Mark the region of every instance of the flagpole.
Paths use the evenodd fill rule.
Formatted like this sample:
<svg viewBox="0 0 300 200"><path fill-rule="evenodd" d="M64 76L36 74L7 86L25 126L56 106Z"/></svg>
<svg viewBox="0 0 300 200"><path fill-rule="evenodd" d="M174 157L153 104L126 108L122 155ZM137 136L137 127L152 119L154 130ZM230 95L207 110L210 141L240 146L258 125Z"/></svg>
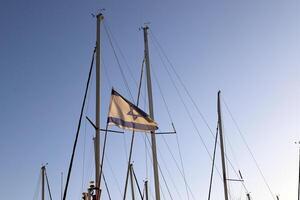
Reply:
<svg viewBox="0 0 300 200"><path fill-rule="evenodd" d="M97 18L96 43L96 101L95 124L96 126L94 142L95 148L95 172L96 200L100 200L100 70L100 49L101 51L100 44L100 34L101 22L103 18L103 17L102 13L100 13L95 17Z"/></svg>
<svg viewBox="0 0 300 200"><path fill-rule="evenodd" d="M145 51L144 50L145 56L146 69L147 79L148 99L149 105L149 111L150 117L153 121L154 119L153 103L152 90L151 78L150 65L149 55L148 38L148 31L149 27L147 26L145 26L144 28L143 26ZM151 131L152 154L153 160L154 182L155 180L155 194L156 200L160 200L160 189L159 184L158 165L157 157L156 142L156 138L155 131Z"/></svg>

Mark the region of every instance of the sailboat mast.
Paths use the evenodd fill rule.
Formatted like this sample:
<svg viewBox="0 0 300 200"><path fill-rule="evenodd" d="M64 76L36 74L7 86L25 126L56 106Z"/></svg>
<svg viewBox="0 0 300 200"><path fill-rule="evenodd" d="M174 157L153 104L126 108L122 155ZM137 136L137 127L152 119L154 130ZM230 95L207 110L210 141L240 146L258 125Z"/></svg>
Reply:
<svg viewBox="0 0 300 200"><path fill-rule="evenodd" d="M227 182L226 167L225 158L224 147L223 130L222 122L221 109L221 102L220 98L221 92L220 90L218 93L218 124L220 139L221 154L222 164L223 179L224 191L225 200L228 200L228 193Z"/></svg>
<svg viewBox="0 0 300 200"><path fill-rule="evenodd" d="M149 112L151 119L155 120L154 119L153 105L152 88L151 79L150 62L149 57L148 38L148 31L149 27L148 26L144 26L146 27L143 27L144 36L144 40L145 52L144 50L145 56L145 62L146 66L147 82L148 97L149 107ZM154 179L155 183L155 194L156 200L160 200L160 190L159 183L158 166L157 157L156 142L156 138L155 131L151 131L152 154L153 162Z"/></svg>
<svg viewBox="0 0 300 200"><path fill-rule="evenodd" d="M298 200L300 200L300 147L299 149L299 159L298 172Z"/></svg>
<svg viewBox="0 0 300 200"><path fill-rule="evenodd" d="M42 180L42 184L41 191L42 189L41 194L41 199L44 200L45 200L45 166L42 166L41 170Z"/></svg>
<svg viewBox="0 0 300 200"><path fill-rule="evenodd" d="M96 40L96 104L95 108L96 108L95 124L96 126L94 142L95 148L95 175L96 193L96 200L100 199L100 171L100 70L100 42L100 32L101 20L103 19L103 15L100 13L96 16L97 20L97 26L96 35L97 33Z"/></svg>

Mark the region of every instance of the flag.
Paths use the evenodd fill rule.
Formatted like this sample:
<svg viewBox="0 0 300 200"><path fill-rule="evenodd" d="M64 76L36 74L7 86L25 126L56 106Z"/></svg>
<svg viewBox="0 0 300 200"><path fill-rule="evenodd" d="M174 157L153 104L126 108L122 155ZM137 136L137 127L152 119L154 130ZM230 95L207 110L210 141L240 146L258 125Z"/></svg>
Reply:
<svg viewBox="0 0 300 200"><path fill-rule="evenodd" d="M123 129L126 129L138 131L153 131L158 129L157 123L149 117L149 115L142 110L126 99L113 89L112 90L109 109L108 118L108 124L111 125L115 125Z"/></svg>

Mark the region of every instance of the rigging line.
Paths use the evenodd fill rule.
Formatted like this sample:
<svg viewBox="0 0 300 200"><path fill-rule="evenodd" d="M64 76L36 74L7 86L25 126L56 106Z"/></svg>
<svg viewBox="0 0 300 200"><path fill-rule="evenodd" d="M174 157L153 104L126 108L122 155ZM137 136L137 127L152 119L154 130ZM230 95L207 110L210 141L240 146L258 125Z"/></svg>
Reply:
<svg viewBox="0 0 300 200"><path fill-rule="evenodd" d="M192 97L190 93L187 88L183 82L181 78L175 69L174 65L172 63L167 56L165 52L156 38L151 29L150 31L151 35L158 47L166 59L169 65L170 65L172 70L176 76L180 83L184 89L186 93L195 107L204 123L210 131L213 136L213 132L204 116L204 114L202 113Z"/></svg>
<svg viewBox="0 0 300 200"><path fill-rule="evenodd" d="M50 186L48 178L46 171L46 170L45 168L45 173L47 186L50 199L51 200L52 200L51 189L50 191Z"/></svg>
<svg viewBox="0 0 300 200"><path fill-rule="evenodd" d="M217 125L216 132L215 140L214 149L213 156L212 167L211 171L210 182L208 196L208 200L210 200L212 186L213 176L215 161L216 150L217 146L218 134L218 127Z"/></svg>
<svg viewBox="0 0 300 200"><path fill-rule="evenodd" d="M109 199L110 200L111 200L111 196L107 183L106 179L104 175L104 173L102 173L103 178L105 186Z"/></svg>
<svg viewBox="0 0 300 200"><path fill-rule="evenodd" d="M180 100L184 107L186 112L187 112L189 118L192 123L195 130L196 130L197 134L199 137L201 142L204 147L206 152L209 156L212 161L212 156L208 149L208 148L205 143L203 137L202 137L198 128L187 106L183 99L183 98L179 91L178 87L177 87L173 78L170 73L170 72L166 66L165 63L162 58L160 54L159 55L161 59L162 64L163 63L164 68L166 71L171 81L171 82L175 89L180 99ZM216 169L217 171L221 179L222 179L222 177L220 172L217 167Z"/></svg>
<svg viewBox="0 0 300 200"><path fill-rule="evenodd" d="M141 199L143 199L143 197L140 186L139 185L135 172L133 167L133 165L131 169L134 177L134 179L135 181L138 188L138 189Z"/></svg>
<svg viewBox="0 0 300 200"><path fill-rule="evenodd" d="M178 163L175 158L175 157L171 151L171 149L167 142L166 141L165 137L163 135L162 137L164 142L169 152L170 153L172 158L175 163L177 169L180 173L183 179L185 180L185 174L181 170ZM185 183L186 189L188 189L189 190L191 194L193 199L195 200L195 197L188 183L186 181ZM163 159L162 159L163 161L165 160Z"/></svg>
<svg viewBox="0 0 300 200"><path fill-rule="evenodd" d="M89 87L90 80L93 67L95 52L96 54L96 48L95 46L93 53L90 69L89 71L88 80L87 80L85 92L82 104L80 115L78 123L76 135L73 147L72 154L69 166L67 178L65 187L64 191L63 200L66 200L66 198L69 182L70 177L73 164L74 157L77 144L77 142L80 130L83 113L85 106L86 99Z"/></svg>
<svg viewBox="0 0 300 200"><path fill-rule="evenodd" d="M272 191L269 184L268 183L265 177L259 164L255 158L253 153L251 149L246 140L246 139L237 123L237 122L233 116L232 112L230 111L229 107L226 103L225 99L223 97L222 99L226 109L228 112L233 122L237 129L240 136L241 136L242 140L244 143L252 158L264 182L270 194L274 200L276 200L276 199L273 192Z"/></svg>
<svg viewBox="0 0 300 200"><path fill-rule="evenodd" d="M36 187L34 194L33 199L34 200L38 198L39 193L40 189L39 191L40 188L39 188L41 181L41 173L39 173L38 179Z"/></svg>
<svg viewBox="0 0 300 200"><path fill-rule="evenodd" d="M131 69L123 52L117 42L117 41L112 33L112 32L107 22L108 21L105 21L106 27L111 36L112 41L114 42L121 55L121 56L123 59L125 63L126 68L127 68L132 79L135 83L137 86L138 84L138 82L133 75L133 73Z"/></svg>
<svg viewBox="0 0 300 200"><path fill-rule="evenodd" d="M121 197L122 197L122 194L120 185L118 181L117 180L115 173L109 160L105 154L105 158L109 168L113 176L113 178L116 184Z"/></svg>
<svg viewBox="0 0 300 200"><path fill-rule="evenodd" d="M103 58L101 59L103 63L103 67L105 75L105 77L106 77L108 81L109 87L112 87L113 86L112 82L109 77L110 77L108 71L104 62L105 61ZM127 144L126 140L126 136L124 133L122 137L123 139L123 144L125 156L126 159L128 156L127 147L126 149Z"/></svg>
<svg viewBox="0 0 300 200"><path fill-rule="evenodd" d="M167 165L164 160L165 159L162 159L163 163L165 166L167 173L171 180L173 187L174 187L177 194L180 200L181 198L182 200L182 197L175 183L173 178L172 177L170 172L168 168L166 167ZM161 154L160 157L162 158Z"/></svg>
<svg viewBox="0 0 300 200"><path fill-rule="evenodd" d="M153 70L154 77L159 89L159 92L162 98L166 109L170 120L173 127L175 130L174 125L171 115L170 110L166 102L166 100L164 96L160 85L158 79L156 75L155 70ZM188 200L190 199L189 196L187 185L187 182L184 168L183 164L183 160L181 152L181 149L179 143L178 134L174 134L176 135L176 139L177 143L178 151L180 159L181 166L184 177L184 180L186 192Z"/></svg>
<svg viewBox="0 0 300 200"><path fill-rule="evenodd" d="M101 189L100 185L101 187L101 179L103 171L104 157L106 148L108 133L107 128L108 130L108 122L107 120L105 132L104 141L102 152L102 156L101 160L100 169L99 184L98 182L99 188L98 187L99 191ZM101 196L101 191L100 194Z"/></svg>
<svg viewBox="0 0 300 200"><path fill-rule="evenodd" d="M177 78L187 94L189 98L193 104L201 118L204 123L209 130L212 136L214 137L214 135L207 121L197 105L191 95L187 88L184 84L182 80L175 69L174 65L173 65L169 59L161 46L151 30L150 31L151 35L154 40L154 45L157 49L157 45L158 47L163 54L167 61L171 67L172 71L174 72ZM171 77L169 70L168 70L166 65L162 58L162 57L158 50L158 52L159 56L163 65L165 69L168 73L168 75L172 81L173 85L175 86L174 80ZM237 172L234 168L233 165L225 153L225 156L229 163L231 167L237 176L238 178L238 174ZM177 87L175 87L176 90L181 99L182 99L182 98ZM217 170L220 177L221 179L221 175L218 169ZM201 137L199 132L197 132L200 137ZM245 187L245 186L243 187L247 190ZM180 101L184 102L182 100ZM198 130L197 127L196 130ZM211 158L211 155L210 156ZM244 186L244 183L243 184Z"/></svg>
<svg viewBox="0 0 300 200"><path fill-rule="evenodd" d="M135 131L133 129L132 134L130 147L130 151L128 159L127 171L125 185L123 199L125 200L126 198L127 189L128 181L130 170L130 168L132 156L133 147L135 135ZM137 107L139 104L140 97L141 91L141 87L143 75L144 61L142 63L141 72L138 88L137 98L136 105Z"/></svg>
<svg viewBox="0 0 300 200"><path fill-rule="evenodd" d="M138 82L133 75L134 74L129 66L129 65L125 56L113 34L107 22L104 22L104 26L106 26L107 30L109 33L111 37L112 44L115 44L121 55L121 56L123 59L125 63L125 66L129 73L132 79L136 86L140 85L139 84ZM142 98L144 98L145 100L146 97L141 94ZM144 64L145 60L144 58L143 61L142 65ZM125 74L124 72L123 74Z"/></svg>
<svg viewBox="0 0 300 200"><path fill-rule="evenodd" d="M169 195L172 200L173 200L171 193L165 178L162 171L159 162L158 164L158 168L163 179L165 185L167 189ZM150 146L151 144L149 139L147 136L147 140L149 144ZM148 154L150 155L150 151L151 150L147 149ZM160 154L161 155L161 153L158 148L159 155ZM151 161L152 162L153 162L152 158ZM162 158L163 160L162 156L160 156ZM162 193L162 190L161 191Z"/></svg>
<svg viewBox="0 0 300 200"><path fill-rule="evenodd" d="M83 145L84 143L83 150L83 155L82 172L82 176L81 191L83 191L84 179L85 173L85 169L86 153L86 140L87 126L87 122L85 119L84 128L84 138ZM87 103L85 111L85 112L86 117L89 109L90 96L91 92L89 90L88 92L87 99ZM93 79L93 72L91 75L91 79ZM91 85L90 87L92 87L92 82Z"/></svg>
<svg viewBox="0 0 300 200"><path fill-rule="evenodd" d="M125 74L121 66L121 65L120 61L118 57L112 41L112 39L107 28L105 22L104 25L105 31L108 37L109 41L109 43L113 51L115 58L117 62L118 67L121 73L123 81L126 87L127 91L129 94L132 101L134 101L133 95L132 94L128 83L126 79Z"/></svg>

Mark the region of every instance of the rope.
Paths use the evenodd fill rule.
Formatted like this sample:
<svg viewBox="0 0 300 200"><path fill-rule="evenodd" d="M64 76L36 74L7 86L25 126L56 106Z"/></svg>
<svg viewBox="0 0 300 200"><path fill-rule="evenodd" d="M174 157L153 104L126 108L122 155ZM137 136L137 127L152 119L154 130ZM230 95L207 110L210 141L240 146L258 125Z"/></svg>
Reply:
<svg viewBox="0 0 300 200"><path fill-rule="evenodd" d="M131 169L134 177L134 179L135 181L138 188L138 189L141 199L143 199L143 195L141 191L141 189L138 182L135 172L133 167L133 165Z"/></svg>
<svg viewBox="0 0 300 200"><path fill-rule="evenodd" d="M95 47L93 52L91 64L89 72L88 79L86 85L86 87L84 97L82 104L81 111L78 123L76 135L73 147L72 154L69 167L68 172L65 189L64 191L63 200L66 200L66 198L69 182L72 169L75 152L76 150L77 142L80 130L83 113L85 105L87 95L90 81L92 70L93 68L94 58L96 51L96 47Z"/></svg>
<svg viewBox="0 0 300 200"><path fill-rule="evenodd" d="M212 186L213 176L214 168L215 160L216 150L218 138L218 127L217 125L215 140L214 149L213 156L212 167L211 171L210 182L208 196L208 200L210 200Z"/></svg>
<svg viewBox="0 0 300 200"><path fill-rule="evenodd" d="M39 192L40 191L39 188L41 181L41 173L39 173L38 179L36 187L33 198L33 200L36 200L38 198Z"/></svg>
<svg viewBox="0 0 300 200"><path fill-rule="evenodd" d="M174 66L169 59L163 49L154 35L150 29L150 35L154 40L155 47L158 46L158 49L161 51L168 63L171 67L172 70L179 81L181 85L184 89L187 95L196 109L202 120L208 129L213 138L214 138L214 135L207 121L197 105L191 95L187 88L180 77L176 70ZM207 149L203 139L201 139L202 138L198 129L195 125L195 122L192 120L191 115L187 108L186 104L185 104L181 95L171 75L169 70L168 70L166 65L162 58L161 54L159 53L158 53L161 60L165 69L167 72L175 88L177 93L181 100L184 106L186 111L187 111L190 118L191 119L193 124L196 131L201 140L201 141L210 157L212 160L212 157L208 150ZM235 173L238 178L239 176L232 163L229 159L225 153L226 160L229 162L231 168L232 168ZM217 171L221 179L222 179L221 175L217 167L216 169ZM242 183L244 188L246 192L248 191L244 183Z"/></svg>
<svg viewBox="0 0 300 200"><path fill-rule="evenodd" d="M129 154L127 170L126 178L124 191L123 200L125 200L127 191L128 180L129 176L130 167L132 154L134 141L135 133L135 131L132 131L132 135L130 147L130 154ZM141 92L141 88L142 80L143 77L144 59L142 63L140 79L138 87L138 93L136 106L140 105L139 104L140 96Z"/></svg>
<svg viewBox="0 0 300 200"><path fill-rule="evenodd" d="M185 179L183 171L181 171L181 170L178 163L175 158L172 152L171 153L171 149L167 143L164 136L162 137L165 144L168 150L171 155L172 158L175 163L175 164L183 179ZM186 186L188 190L189 190L191 194L193 199L195 200L196 199L188 183L186 183Z"/></svg>
<svg viewBox="0 0 300 200"><path fill-rule="evenodd" d="M135 83L137 86L138 84L138 82L133 75L133 73L130 67L129 66L128 61L127 63L126 57L118 44L118 43L113 34L112 33L112 32L107 22L107 20L103 23L106 23L103 25L106 25L107 30L110 34L112 41L114 41L115 44L121 55L121 56L123 59L125 63L125 66L129 73L132 79Z"/></svg>
<svg viewBox="0 0 300 200"><path fill-rule="evenodd" d="M159 163L156 164L158 164L158 168L160 172L161 176L163 179L165 185L167 189L169 195L172 200L173 200L173 198L171 194L170 190L167 183L162 171ZM148 137L147 136L147 140L149 144L150 146L151 144L151 143ZM150 152L150 151L151 150L147 149L149 151L147 151L149 155L151 155ZM164 197L164 195L162 189L161 191ZM152 162L153 162L152 158L151 161ZM159 149L158 152L160 153Z"/></svg>
<svg viewBox="0 0 300 200"><path fill-rule="evenodd" d="M115 59L116 59L118 66L119 69L121 73L123 81L130 96L132 101L133 101L133 96L130 90L130 88L125 76L125 74L122 68L118 57L112 41L112 39L105 23L104 24L105 31L108 37L109 41L109 43L113 51Z"/></svg>
<svg viewBox="0 0 300 200"><path fill-rule="evenodd" d="M276 198L270 187L270 186L267 181L261 169L261 168L258 163L254 156L253 152L251 151L250 147L247 142L240 128L237 123L237 122L233 116L233 115L228 106L226 103L224 98L222 98L224 104L226 109L228 112L233 122L237 129L240 136L241 136L242 140L243 141L253 160L266 186L270 194L274 200L276 200Z"/></svg>
<svg viewBox="0 0 300 200"><path fill-rule="evenodd" d="M185 186L186 191L188 200L189 200L189 195L188 190L186 177L184 168L183 164L183 160L181 150L179 143L178 133L177 135L176 133L176 139L178 150L179 155L180 159L181 167L183 169L181 169L183 173ZM167 104L166 100L164 96L160 85L158 79L154 70L153 71L154 77L159 89L159 92L163 100L165 108L166 108L169 118L174 129L174 125L171 115L170 110Z"/></svg>
<svg viewBox="0 0 300 200"><path fill-rule="evenodd" d="M116 176L109 160L105 154L105 158L111 172L113 176L113 178L117 186L120 196L122 196L121 188L119 182L117 180Z"/></svg>
<svg viewBox="0 0 300 200"><path fill-rule="evenodd" d="M50 186L48 178L46 171L46 170L45 168L45 173L47 186L50 199L51 200L52 200L51 189L50 191Z"/></svg>
<svg viewBox="0 0 300 200"><path fill-rule="evenodd" d="M111 197L109 189L107 183L106 179L104 175L104 173L102 173L103 178L105 186L109 199L110 200L111 200Z"/></svg>
<svg viewBox="0 0 300 200"><path fill-rule="evenodd" d="M106 126L104 140L103 148L102 153L102 155L100 167L99 185L98 183L99 187L98 189L100 190L101 182L101 180L103 169L104 160L107 141L108 131L107 132L108 127L108 123L107 121ZM100 194L101 196L101 193ZM99 198L100 200L100 197Z"/></svg>
<svg viewBox="0 0 300 200"><path fill-rule="evenodd" d="M83 185L84 185L85 169L86 153L86 142L87 126L87 122L85 119L84 128L84 132L83 145L84 143L83 150L83 155L82 170L81 191L83 191L84 190ZM90 96L91 92L89 90L88 92L87 99L87 103L85 111L85 115L86 117L89 109ZM93 79L93 72L91 75L91 80ZM90 87L93 87L92 83L91 81L91 85Z"/></svg>

